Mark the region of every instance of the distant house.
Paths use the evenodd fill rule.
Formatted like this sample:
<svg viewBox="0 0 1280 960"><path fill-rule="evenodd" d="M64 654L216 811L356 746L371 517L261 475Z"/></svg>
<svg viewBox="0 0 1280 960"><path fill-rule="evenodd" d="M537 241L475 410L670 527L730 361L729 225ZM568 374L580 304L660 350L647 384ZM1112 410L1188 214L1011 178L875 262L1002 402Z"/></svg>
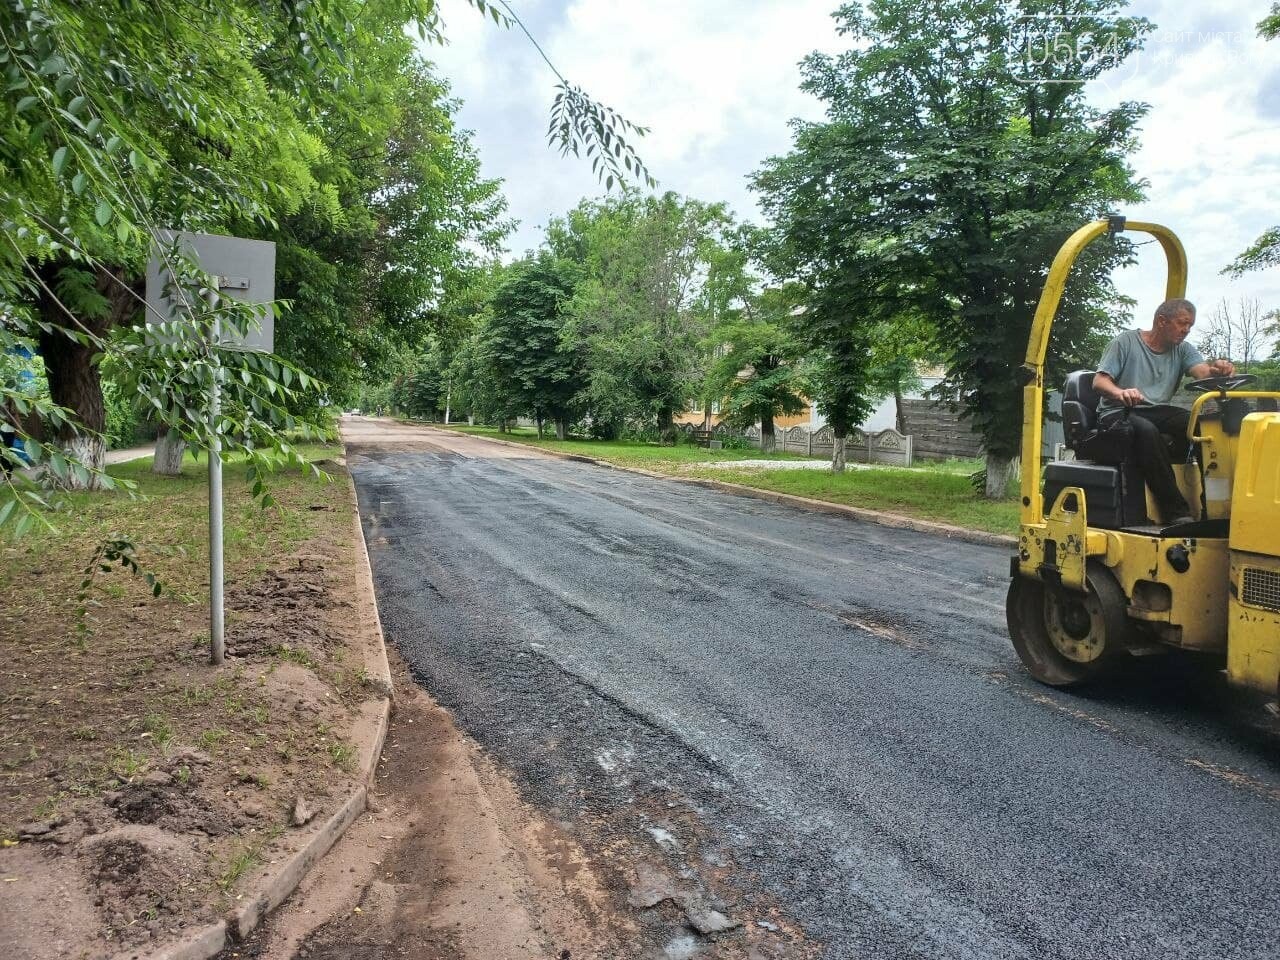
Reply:
<svg viewBox="0 0 1280 960"><path fill-rule="evenodd" d="M692 401L688 409L674 417L675 423L710 429L721 421L720 405L717 401L705 406L701 401ZM866 432L875 432L896 426L896 406L894 397L890 395L882 399L861 427ZM775 429L779 432L799 424L815 431L826 425L826 420L814 402L809 402L806 410L799 414L775 418ZM924 400L926 391L941 381L942 373L940 369L931 367L920 371L920 387L905 394L904 399Z"/></svg>

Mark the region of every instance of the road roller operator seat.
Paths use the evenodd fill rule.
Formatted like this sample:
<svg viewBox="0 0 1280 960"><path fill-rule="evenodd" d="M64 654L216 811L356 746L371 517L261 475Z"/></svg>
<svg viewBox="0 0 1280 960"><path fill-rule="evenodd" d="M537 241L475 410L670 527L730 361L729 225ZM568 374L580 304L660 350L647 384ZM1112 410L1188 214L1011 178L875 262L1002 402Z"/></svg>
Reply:
<svg viewBox="0 0 1280 960"><path fill-rule="evenodd" d="M1066 446L1076 454L1076 461L1052 461L1045 466L1043 492L1045 510L1049 510L1064 487L1079 487L1085 491L1088 523L1091 527L1114 529L1148 523L1144 480L1132 455L1131 430L1125 417L1115 417L1105 426L1099 424L1097 410L1100 397L1093 387L1094 370L1077 370L1067 376L1062 395L1061 412Z"/></svg>

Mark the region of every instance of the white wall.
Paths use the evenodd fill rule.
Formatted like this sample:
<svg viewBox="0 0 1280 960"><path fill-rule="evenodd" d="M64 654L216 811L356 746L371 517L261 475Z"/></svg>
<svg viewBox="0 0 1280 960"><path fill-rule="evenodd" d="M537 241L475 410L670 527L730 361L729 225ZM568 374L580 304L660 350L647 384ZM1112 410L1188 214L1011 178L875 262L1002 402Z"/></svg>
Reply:
<svg viewBox="0 0 1280 960"><path fill-rule="evenodd" d="M861 426L863 432L872 433L896 427L896 405L894 397L890 395L882 399ZM923 398L927 390L939 383L939 377L922 378L921 388L903 395L908 398ZM816 431L827 423L815 404L811 410L810 429Z"/></svg>

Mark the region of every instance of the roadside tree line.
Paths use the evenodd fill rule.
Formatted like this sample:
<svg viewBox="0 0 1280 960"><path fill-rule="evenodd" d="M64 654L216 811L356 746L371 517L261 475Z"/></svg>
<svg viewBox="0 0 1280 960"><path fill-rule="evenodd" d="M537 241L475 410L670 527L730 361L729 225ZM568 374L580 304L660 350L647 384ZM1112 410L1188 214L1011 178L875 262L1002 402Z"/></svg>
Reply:
<svg viewBox="0 0 1280 960"><path fill-rule="evenodd" d="M1124 5L1108 0L1074 0L1067 11L1076 35L1109 38L1111 59L1073 59L1032 68L1027 63L1027 14L1062 15L1061 3L942 2L924 19L907 0L841 6L834 19L852 47L841 55L813 54L802 63L803 88L827 105L825 121L793 124L793 150L765 160L751 182L770 223L760 230L735 225L723 207L670 195L587 202L549 225L543 248L499 274L472 333L455 346L439 344L434 365L414 375L436 397L499 423L521 413L559 425L584 419L597 436L615 435L628 421L651 423L658 437L670 436L671 415L695 399L723 401L730 417L760 421L769 438L772 417L801 408L801 395L813 397L837 435L837 449L885 392L901 392L919 359L937 359L947 371L942 393L969 416L987 449L987 493L1001 497L1019 438L1020 392L1017 375L1045 268L1063 239L1081 222L1142 197L1143 185L1127 162L1145 106L1126 102L1104 112L1088 104L1084 86L1139 48L1147 21L1117 16ZM1129 307L1110 283L1110 271L1133 257L1129 243L1119 238L1090 251L1073 274L1054 335L1058 371L1097 355L1117 316Z"/></svg>
<svg viewBox="0 0 1280 960"><path fill-rule="evenodd" d="M1088 98L1088 85L1125 64L1154 27L1117 0L1032 0L1014 6L997 0L942 0L925 17L907 0L844 4L833 16L851 48L839 55L813 54L802 63L803 88L827 106L823 122L794 122L792 151L764 160L751 182L770 224L758 230L735 226L723 208L672 196L584 204L549 226L544 247L496 278L492 297L457 350L439 348L424 397L454 396L454 407L500 423L520 414L564 426L582 419L597 436L612 436L630 422L651 424L658 437L669 437L672 413L691 401L722 401L730 418L759 420L768 439L774 416L800 409L801 394L814 398L837 435L837 468L843 441L885 392L901 393L918 361L929 358L946 370L937 394L966 415L986 448L985 495L1002 497L1018 451L1021 420L1021 363L1043 278L1058 247L1077 226L1143 200L1146 185L1129 163L1147 106L1131 101L1100 110ZM1113 269L1134 260L1134 247L1122 234L1089 248L1073 269L1053 331L1048 379L1053 383L1071 368L1092 364L1133 305L1110 281ZM1271 262L1266 236L1230 268L1233 272ZM1275 9L1259 30L1275 33Z"/></svg>
<svg viewBox="0 0 1280 960"><path fill-rule="evenodd" d="M203 449L217 432L225 449L247 455L258 474L295 457L295 439L325 432L332 407L352 398L363 383L389 379L412 362L424 340L446 336L464 296L509 229L499 183L484 178L470 136L455 125L456 102L417 44L443 40L434 0L336 0L275 4L236 0L215 4L3 0L0 10L0 395L6 503L0 503L0 525L23 529L40 516L45 496L13 470L31 461L58 487L111 486L101 464L108 418L102 382L104 371L112 382L106 398ZM158 240L162 228L275 240L280 319L274 356L247 354L209 336L217 327L230 334L255 322L251 312L226 297L215 310L208 305L212 279ZM553 109L552 143L600 157L600 177L649 179L629 141L645 133L561 78ZM142 295L144 265L157 249L169 260L182 303L182 322L146 330ZM222 415L210 421L205 401L216 378L222 385ZM467 0L479 13L509 25L511 19L484 0ZM25 460L10 449L14 440L24 441Z"/></svg>

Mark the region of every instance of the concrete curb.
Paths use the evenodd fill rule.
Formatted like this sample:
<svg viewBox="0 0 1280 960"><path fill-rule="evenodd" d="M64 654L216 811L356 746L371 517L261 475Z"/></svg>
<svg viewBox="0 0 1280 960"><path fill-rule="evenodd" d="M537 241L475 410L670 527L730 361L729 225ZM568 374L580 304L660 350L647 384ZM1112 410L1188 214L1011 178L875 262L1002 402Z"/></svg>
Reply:
<svg viewBox="0 0 1280 960"><path fill-rule="evenodd" d="M376 604L369 557L364 537L353 480L348 476L348 486L362 567L359 577L360 606L366 615L371 614L377 642L366 653L366 672L383 697L380 703L366 705L364 715L356 720L356 738L359 743L361 782L331 816L313 834L303 847L279 863L261 880L257 889L223 919L205 927L177 942L150 953L141 948L117 954L114 960L209 960L230 944L245 939L268 914L291 895L306 874L327 852L366 808L368 793L385 740L393 707L391 698L392 682L381 623Z"/></svg>
<svg viewBox="0 0 1280 960"><path fill-rule="evenodd" d="M151 960L205 960L214 956L225 947L227 921L221 920L213 924L202 928L194 933L155 952L148 953L145 946L116 954L113 960L141 960L145 957Z"/></svg>
<svg viewBox="0 0 1280 960"><path fill-rule="evenodd" d="M686 477L615 464L581 454L565 452L484 435L460 434L511 446L534 450L561 459L591 464L653 478L678 482L826 514L844 516L852 519L984 545L1015 548L1018 542L1017 537L976 530L879 511L840 504L701 477Z"/></svg>
<svg viewBox="0 0 1280 960"><path fill-rule="evenodd" d="M232 940L243 940L255 929L271 910L287 899L310 869L333 845L364 810L367 802L367 788L362 785L357 788L304 847L282 862L276 871L248 902L231 911L225 923Z"/></svg>

